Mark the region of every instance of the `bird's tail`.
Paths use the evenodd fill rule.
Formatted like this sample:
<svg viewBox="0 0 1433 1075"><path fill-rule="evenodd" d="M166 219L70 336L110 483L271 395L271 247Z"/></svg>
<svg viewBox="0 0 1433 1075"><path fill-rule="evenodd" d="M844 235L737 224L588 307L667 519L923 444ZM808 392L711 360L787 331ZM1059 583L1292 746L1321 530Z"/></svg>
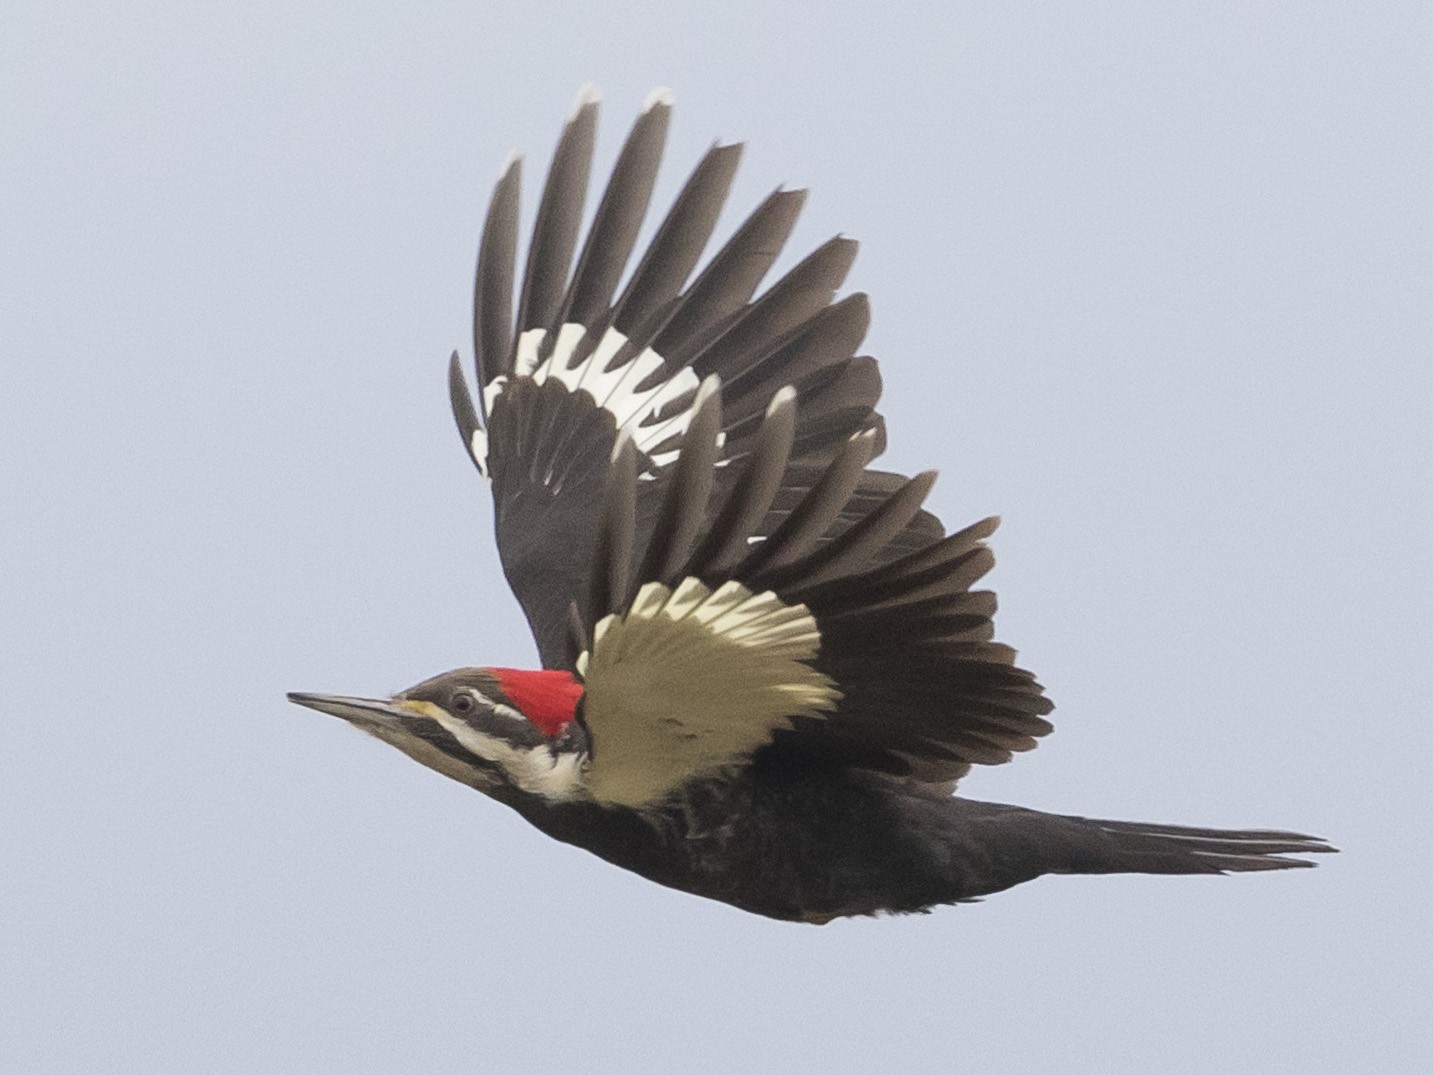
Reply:
<svg viewBox="0 0 1433 1075"><path fill-rule="evenodd" d="M1120 821L1051 814L1008 806L954 799L954 824L946 831L952 839L955 880L965 898L995 892L1046 873L1081 874L1134 873L1161 874L1213 874L1311 867L1316 864L1299 856L1336 851L1322 838L1278 830L1229 830Z"/></svg>
<svg viewBox="0 0 1433 1075"><path fill-rule="evenodd" d="M1280 830L1230 830L1070 817L1056 818L1069 824L1069 839L1063 844L1068 864L1051 872L1094 873L1130 872L1168 874L1247 872L1311 867L1317 864L1306 859L1286 856L1326 853L1337 851L1321 838Z"/></svg>

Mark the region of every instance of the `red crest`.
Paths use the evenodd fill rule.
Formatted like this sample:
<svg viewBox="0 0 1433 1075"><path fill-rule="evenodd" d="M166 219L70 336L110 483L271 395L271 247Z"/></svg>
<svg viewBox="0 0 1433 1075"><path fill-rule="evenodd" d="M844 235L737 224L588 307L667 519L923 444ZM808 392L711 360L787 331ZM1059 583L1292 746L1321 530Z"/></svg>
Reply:
<svg viewBox="0 0 1433 1075"><path fill-rule="evenodd" d="M583 694L583 687L569 672L557 670L524 670L508 668L489 668L503 692L516 708L548 737L554 737L575 718L577 705Z"/></svg>

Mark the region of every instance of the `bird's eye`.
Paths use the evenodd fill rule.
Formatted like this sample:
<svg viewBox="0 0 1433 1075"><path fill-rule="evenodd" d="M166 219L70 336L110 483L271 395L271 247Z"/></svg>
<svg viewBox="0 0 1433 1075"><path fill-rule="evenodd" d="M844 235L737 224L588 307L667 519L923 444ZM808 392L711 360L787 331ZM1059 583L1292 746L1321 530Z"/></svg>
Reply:
<svg viewBox="0 0 1433 1075"><path fill-rule="evenodd" d="M452 711L458 714L466 714L472 711L476 704L474 699L471 694L464 692L455 695L452 701L451 706Z"/></svg>

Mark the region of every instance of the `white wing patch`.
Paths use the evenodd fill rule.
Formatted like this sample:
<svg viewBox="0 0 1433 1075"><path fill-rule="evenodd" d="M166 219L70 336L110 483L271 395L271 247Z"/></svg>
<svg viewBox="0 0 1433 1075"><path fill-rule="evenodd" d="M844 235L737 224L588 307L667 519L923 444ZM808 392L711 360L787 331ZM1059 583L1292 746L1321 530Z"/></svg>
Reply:
<svg viewBox="0 0 1433 1075"><path fill-rule="evenodd" d="M592 738L592 756L584 779L590 794L600 802L636 807L652 804L695 777L745 760L796 716L819 717L833 710L841 695L832 681L809 664L819 652L820 634L815 620L805 605L787 605L772 592L754 593L732 580L712 591L698 579L688 577L673 590L654 582L643 585L626 615L608 615L596 626L592 650L578 659L585 682L584 718Z"/></svg>
<svg viewBox="0 0 1433 1075"><path fill-rule="evenodd" d="M561 382L571 391L585 390L598 405L612 414L619 432L626 431L639 449L650 456L659 468L677 460L678 446L653 455L654 448L676 435L684 434L694 414L699 379L690 368L684 368L655 385L641 390L639 386L665 365L660 355L649 347L613 371L605 369L627 341L625 334L609 327L586 359L569 369L570 358L588 333L585 326L570 322L560 326L551 354L540 362L538 357L548 330L530 328L519 337L513 375L499 375L483 389L485 410L489 414L511 378L528 378L540 385L551 379ZM481 429L473 434L470 448L481 473L487 478L487 436ZM692 398L666 415L663 410L684 397Z"/></svg>
<svg viewBox="0 0 1433 1075"><path fill-rule="evenodd" d="M605 636L613 627L635 618L678 621L688 617L706 627L716 637L742 646L761 649L764 655L800 661L814 658L819 650L820 636L817 624L804 604L786 605L772 592L753 593L738 581L728 581L712 592L699 579L687 578L673 591L654 581L641 586L625 618L611 613L596 626L594 648L600 647ZM810 702L818 706L825 698L824 694Z"/></svg>

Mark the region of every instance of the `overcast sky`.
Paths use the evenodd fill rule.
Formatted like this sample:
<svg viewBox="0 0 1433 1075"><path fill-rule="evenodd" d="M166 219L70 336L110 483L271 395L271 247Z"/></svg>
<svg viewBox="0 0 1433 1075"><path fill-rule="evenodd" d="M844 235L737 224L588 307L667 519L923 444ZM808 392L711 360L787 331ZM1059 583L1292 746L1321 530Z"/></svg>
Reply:
<svg viewBox="0 0 1433 1075"><path fill-rule="evenodd" d="M612 3L86 4L11 0L0 20L0 811L0 1069L9 1072L716 1072L1221 1073L1421 1070L1429 1057L1433 595L1432 303L1433 9L1425 4ZM386 693L458 664L532 664L533 647L495 561L489 499L451 427L443 375L449 350L467 345L472 259L486 196L509 149L529 152L526 210L576 89L591 80L605 91L598 167L606 166L650 87L673 86L677 107L660 205L714 137L750 142L724 229L778 183L813 188L795 254L840 231L863 240L851 287L872 293L894 467L943 469L931 503L952 527L999 511L999 633L1050 688L1058 731L1032 755L968 778L967 795L1095 816L1312 831L1346 849L1314 871L1222 878L1046 878L984 902L902 919L783 925L658 887L541 836L502 808L331 719L285 704L284 690Z"/></svg>

